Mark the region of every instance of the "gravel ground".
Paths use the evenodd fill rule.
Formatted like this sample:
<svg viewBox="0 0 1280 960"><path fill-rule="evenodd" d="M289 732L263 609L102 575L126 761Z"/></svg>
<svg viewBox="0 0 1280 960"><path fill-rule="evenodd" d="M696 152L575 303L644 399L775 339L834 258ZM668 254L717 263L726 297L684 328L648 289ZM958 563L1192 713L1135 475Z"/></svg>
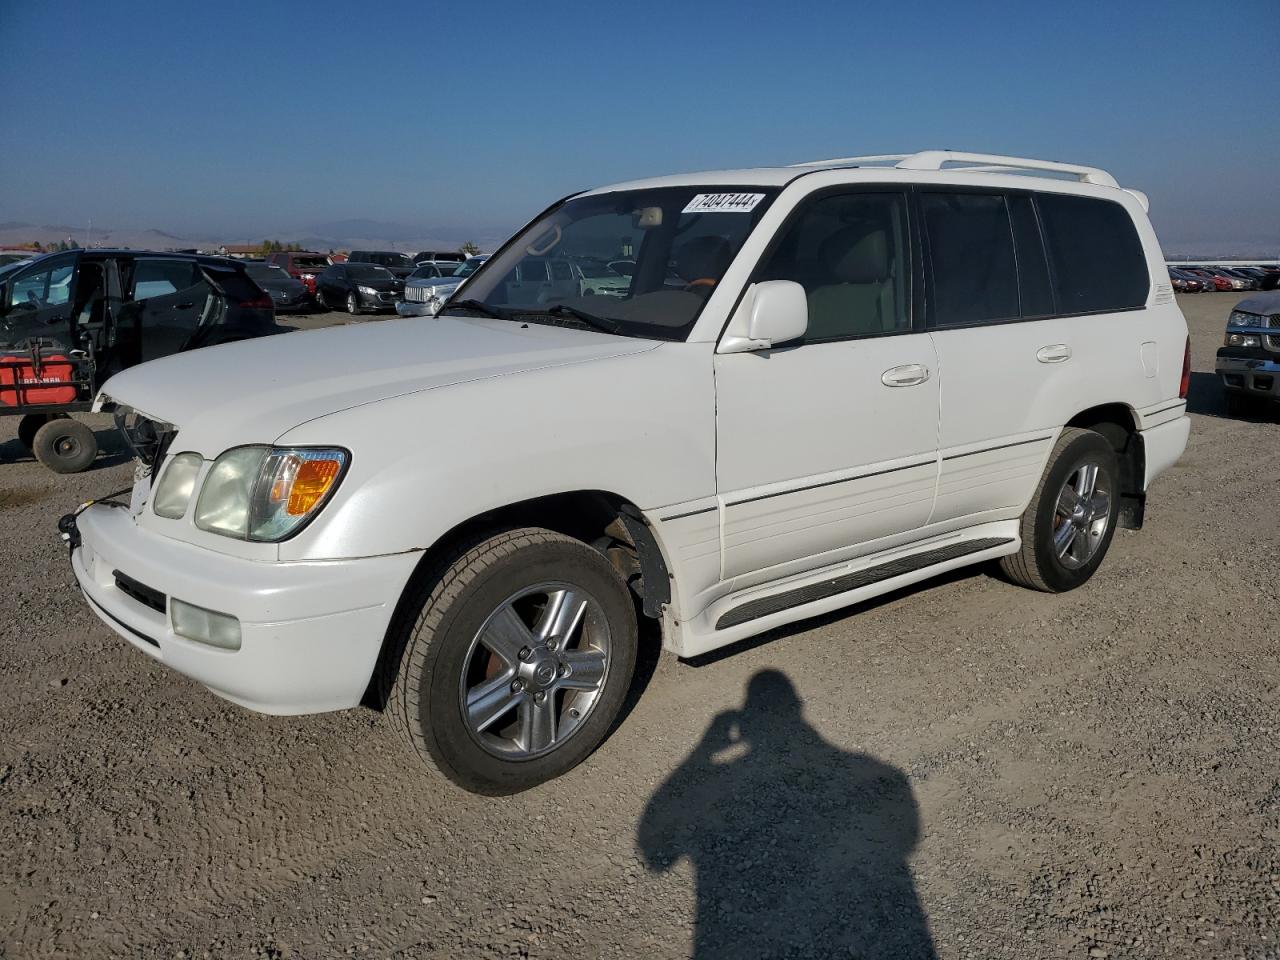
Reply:
<svg viewBox="0 0 1280 960"><path fill-rule="evenodd" d="M6 588L0 602L0 953L7 957L815 957L823 956L1280 958L1280 770L1276 610L1280 545L1273 497L1280 471L1277 418L1227 419L1211 369L1233 294L1182 297L1194 335L1193 434L1185 458L1154 487L1143 532L1120 531L1101 571L1084 589L1059 597L1027 592L973 569L756 640L694 665L649 652L642 667L642 694L618 731L584 765L558 781L512 799L478 799L424 774L371 710L290 719L259 716L225 703L135 651L95 620L76 591L53 522L83 498L127 485L132 470L101 417L94 420L107 449L92 472L60 478L35 465L15 439L16 419L0 418L0 495ZM346 319L311 316L300 327Z"/></svg>

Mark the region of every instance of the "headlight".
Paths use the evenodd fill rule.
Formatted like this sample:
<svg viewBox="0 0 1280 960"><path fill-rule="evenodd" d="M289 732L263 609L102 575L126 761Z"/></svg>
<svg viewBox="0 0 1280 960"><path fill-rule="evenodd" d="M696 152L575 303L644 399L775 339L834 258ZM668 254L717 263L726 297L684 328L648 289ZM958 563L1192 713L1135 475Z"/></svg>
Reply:
<svg viewBox="0 0 1280 960"><path fill-rule="evenodd" d="M1228 326L1253 327L1262 326L1262 317L1251 313L1240 311L1232 311L1229 317L1228 322Z"/></svg>
<svg viewBox="0 0 1280 960"><path fill-rule="evenodd" d="M195 526L208 531L244 540L272 542L282 540L296 532L321 509L338 485L350 458L346 450L335 448L245 446L226 451L215 461L202 486L195 512Z"/></svg>
<svg viewBox="0 0 1280 960"><path fill-rule="evenodd" d="M378 292L373 288L368 286L360 285L358 287L359 292L369 296L377 296Z"/></svg>
<svg viewBox="0 0 1280 960"><path fill-rule="evenodd" d="M1238 347L1255 348L1260 346L1260 340L1259 336L1255 335L1235 333L1227 333L1224 345Z"/></svg>
<svg viewBox="0 0 1280 960"><path fill-rule="evenodd" d="M195 486L196 479L204 463L202 455L188 452L179 454L171 459L166 467L156 488L152 501L153 511L159 516L171 519L179 519L184 516Z"/></svg>

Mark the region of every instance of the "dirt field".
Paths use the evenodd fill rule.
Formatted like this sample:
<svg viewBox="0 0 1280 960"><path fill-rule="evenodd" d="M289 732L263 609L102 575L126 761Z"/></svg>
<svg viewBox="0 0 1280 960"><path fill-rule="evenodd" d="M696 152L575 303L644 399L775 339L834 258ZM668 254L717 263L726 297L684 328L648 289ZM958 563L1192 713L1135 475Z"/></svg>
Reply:
<svg viewBox="0 0 1280 960"><path fill-rule="evenodd" d="M424 774L373 711L272 719L227 704L140 654L96 621L76 590L53 523L82 499L127 485L132 469L98 417L109 451L89 473L61 479L32 462L15 438L16 419L0 420L0 521L4 535L0 641L0 957L575 957L936 956L950 958L1129 957L1280 958L1280 666L1279 422L1226 418L1211 367L1234 294L1182 297L1194 335L1193 432L1187 456L1154 487L1143 532L1120 531L1101 571L1083 590L1057 597L1024 591L975 569L767 636L697 665L650 653L641 672L642 695L614 737L568 777L503 801L474 798Z"/></svg>

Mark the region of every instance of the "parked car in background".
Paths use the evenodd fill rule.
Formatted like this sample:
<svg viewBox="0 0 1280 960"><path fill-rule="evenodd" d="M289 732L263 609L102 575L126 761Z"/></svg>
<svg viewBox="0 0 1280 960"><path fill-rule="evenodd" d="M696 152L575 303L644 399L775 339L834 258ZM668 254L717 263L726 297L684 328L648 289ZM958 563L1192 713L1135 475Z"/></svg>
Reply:
<svg viewBox="0 0 1280 960"><path fill-rule="evenodd" d="M310 296L315 297L315 279L330 263L326 255L311 251L300 252L276 252L268 255L266 262L281 268L292 277L304 283Z"/></svg>
<svg viewBox="0 0 1280 960"><path fill-rule="evenodd" d="M348 255L347 262L373 264L384 267L396 277L402 280L406 279L416 268L414 261L404 254L392 251L366 251L358 250L352 252Z"/></svg>
<svg viewBox="0 0 1280 960"><path fill-rule="evenodd" d="M368 311L392 310L403 297L405 282L386 268L372 263L349 261L345 263L331 265L317 277L317 305L324 310L344 310L353 315Z"/></svg>
<svg viewBox="0 0 1280 960"><path fill-rule="evenodd" d="M1256 290L1259 286L1257 277L1239 268L1229 267L1220 267L1216 270L1242 285L1236 287L1236 289L1245 290Z"/></svg>
<svg viewBox="0 0 1280 960"><path fill-rule="evenodd" d="M1244 412L1251 403L1259 401L1280 401L1280 291L1271 290L1247 298L1236 304L1229 316L1222 347L1218 349L1215 370L1222 381L1229 407L1234 412Z"/></svg>
<svg viewBox="0 0 1280 960"><path fill-rule="evenodd" d="M97 439L87 426L65 415L86 409L100 383L115 373L147 361L197 348L279 333L271 299L249 278L244 264L224 258L127 250L91 249L48 254L0 269L0 414L21 415L18 436L50 470L67 473L85 470L97 455Z"/></svg>
<svg viewBox="0 0 1280 960"><path fill-rule="evenodd" d="M266 262L246 262L245 267L247 275L265 292L270 296L277 313L295 313L311 309L313 302L311 294L304 282L289 275L282 267Z"/></svg>
<svg viewBox="0 0 1280 960"><path fill-rule="evenodd" d="M458 251L421 251L413 256L412 260L419 265L426 263L444 264L452 263L455 269L468 259L466 255Z"/></svg>
<svg viewBox="0 0 1280 960"><path fill-rule="evenodd" d="M1203 292L1206 288L1205 281L1177 268L1169 268L1171 283L1176 291L1190 293Z"/></svg>
<svg viewBox="0 0 1280 960"><path fill-rule="evenodd" d="M0 266L6 266L10 264L22 261L30 260L39 255L30 250L0 250Z"/></svg>
<svg viewBox="0 0 1280 960"><path fill-rule="evenodd" d="M478 255L469 258L450 275L437 278L426 276L411 279L405 283L404 299L396 305L397 313L402 316L428 316L435 315L447 299L488 259L488 255ZM441 265L425 264L433 268Z"/></svg>
<svg viewBox="0 0 1280 960"><path fill-rule="evenodd" d="M452 276L461 265L456 263L423 262L419 264L410 276L408 280L423 279L438 279Z"/></svg>
<svg viewBox="0 0 1280 960"><path fill-rule="evenodd" d="M1207 291L1229 292L1235 287L1231 280L1225 277L1216 275L1213 271L1203 267L1188 267L1182 268L1184 272L1205 282Z"/></svg>

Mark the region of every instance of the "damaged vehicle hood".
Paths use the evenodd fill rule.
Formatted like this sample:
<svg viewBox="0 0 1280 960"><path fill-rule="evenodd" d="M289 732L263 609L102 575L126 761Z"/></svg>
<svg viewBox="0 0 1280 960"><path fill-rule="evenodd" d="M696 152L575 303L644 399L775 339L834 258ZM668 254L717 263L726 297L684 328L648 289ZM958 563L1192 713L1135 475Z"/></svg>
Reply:
<svg viewBox="0 0 1280 960"><path fill-rule="evenodd" d="M184 440L183 446L211 458L233 445L273 442L294 427L323 416L381 400L457 384L544 368L648 352L659 345L656 341L626 338L577 329L482 318L445 317L436 319L411 318L290 333L191 351L152 361L115 375L101 389L95 410L110 402L131 408L152 419L175 425Z"/></svg>

